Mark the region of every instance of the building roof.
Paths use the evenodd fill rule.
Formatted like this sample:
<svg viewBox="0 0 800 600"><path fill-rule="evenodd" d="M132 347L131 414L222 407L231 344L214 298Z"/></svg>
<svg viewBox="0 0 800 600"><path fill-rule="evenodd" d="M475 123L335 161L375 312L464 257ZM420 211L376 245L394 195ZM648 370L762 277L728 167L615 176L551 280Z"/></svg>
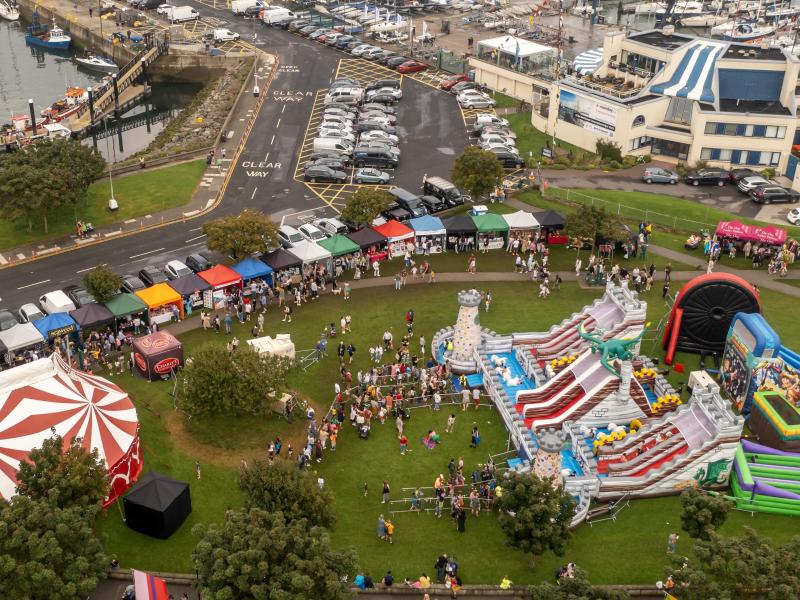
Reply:
<svg viewBox="0 0 800 600"><path fill-rule="evenodd" d="M721 58L725 59L748 60L768 60L786 62L786 56L783 49L776 47L761 48L760 46L748 44L730 44Z"/></svg>
<svg viewBox="0 0 800 600"><path fill-rule="evenodd" d="M723 112L747 113L771 115L780 115L791 116L791 111L786 107L781 104L779 100L772 101L758 100L720 99L719 104L719 110Z"/></svg>
<svg viewBox="0 0 800 600"><path fill-rule="evenodd" d="M727 44L713 40L705 39L696 39L689 47L668 81L652 85L649 92L669 96L714 103L713 83L717 59L727 47Z"/></svg>
<svg viewBox="0 0 800 600"><path fill-rule="evenodd" d="M577 73L584 75L592 74L603 64L603 47L588 50L577 55L573 61L572 65Z"/></svg>
<svg viewBox="0 0 800 600"><path fill-rule="evenodd" d="M656 29L630 35L627 39L655 47L664 50L673 51L681 47L696 38L687 35L677 34L666 35L660 30Z"/></svg>
<svg viewBox="0 0 800 600"><path fill-rule="evenodd" d="M548 53L552 54L556 51L553 47L540 44L521 38L507 35L478 41L478 45L498 50L502 53L523 58L534 55L544 53Z"/></svg>

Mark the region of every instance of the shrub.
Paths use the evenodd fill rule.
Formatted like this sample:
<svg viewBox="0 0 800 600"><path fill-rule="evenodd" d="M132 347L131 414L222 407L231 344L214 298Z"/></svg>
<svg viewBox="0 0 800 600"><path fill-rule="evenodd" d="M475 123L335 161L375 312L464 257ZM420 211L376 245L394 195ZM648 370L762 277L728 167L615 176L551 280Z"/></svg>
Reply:
<svg viewBox="0 0 800 600"><path fill-rule="evenodd" d="M622 163L616 160L612 160L609 164L609 168L615 170L619 169L623 167Z"/></svg>
<svg viewBox="0 0 800 600"><path fill-rule="evenodd" d="M649 154L647 154L642 157L644 162L647 163L653 162L652 161L652 156Z"/></svg>
<svg viewBox="0 0 800 600"><path fill-rule="evenodd" d="M562 156L555 159L555 164L558 165L569 166L573 163L572 162L567 156Z"/></svg>
<svg viewBox="0 0 800 600"><path fill-rule="evenodd" d="M695 163L694 168L696 170L698 170L708 168L708 164L705 160L700 160Z"/></svg>
<svg viewBox="0 0 800 600"><path fill-rule="evenodd" d="M629 155L624 157L622 164L624 168L630 168L636 165L637 163L637 158L634 156Z"/></svg>
<svg viewBox="0 0 800 600"><path fill-rule="evenodd" d="M768 179L774 178L776 174L776 170L772 167L768 167L761 170L760 174L763 178Z"/></svg>
<svg viewBox="0 0 800 600"><path fill-rule="evenodd" d="M679 176L683 177L688 173L688 169L685 163L680 162L676 164L675 170Z"/></svg>
<svg viewBox="0 0 800 600"><path fill-rule="evenodd" d="M622 162L622 152L620 146L611 141L599 140L596 143L596 153L604 159L610 161Z"/></svg>

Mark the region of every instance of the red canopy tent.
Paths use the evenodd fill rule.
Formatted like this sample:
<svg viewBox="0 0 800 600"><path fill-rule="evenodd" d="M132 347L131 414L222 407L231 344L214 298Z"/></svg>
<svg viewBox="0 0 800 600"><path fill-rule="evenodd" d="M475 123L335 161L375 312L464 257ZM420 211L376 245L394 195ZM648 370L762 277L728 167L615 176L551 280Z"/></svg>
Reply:
<svg viewBox="0 0 800 600"><path fill-rule="evenodd" d="M733 238L738 240L755 242L773 245L781 245L785 243L787 238L787 234L785 230L774 226L760 227L752 225L748 225L737 221L722 221L718 223L716 230L716 235L722 237Z"/></svg>
<svg viewBox="0 0 800 600"><path fill-rule="evenodd" d="M208 283L211 287L211 296L214 309L220 309L225 307L224 297L228 290L233 287L241 288L243 284L242 276L231 268L224 265L218 265L207 270L198 273L198 276ZM211 308L205 301L206 296L204 292L204 305Z"/></svg>
<svg viewBox="0 0 800 600"><path fill-rule="evenodd" d="M374 230L387 238L389 257L403 256L407 249L407 245L409 245L413 253L415 232L410 228L396 220L391 220L381 225L373 227Z"/></svg>

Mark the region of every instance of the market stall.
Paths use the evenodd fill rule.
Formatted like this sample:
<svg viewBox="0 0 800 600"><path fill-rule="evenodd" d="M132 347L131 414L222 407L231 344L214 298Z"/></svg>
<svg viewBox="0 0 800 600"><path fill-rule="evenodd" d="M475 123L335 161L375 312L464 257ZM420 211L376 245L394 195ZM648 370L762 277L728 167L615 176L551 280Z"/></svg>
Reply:
<svg viewBox="0 0 800 600"><path fill-rule="evenodd" d="M456 249L457 252L470 251L474 249L477 232L477 228L474 222L469 216L463 215L454 215L443 220L443 224L445 228L447 236L447 246Z"/></svg>
<svg viewBox="0 0 800 600"><path fill-rule="evenodd" d="M102 305L95 303L90 303L68 313L80 327L83 331L95 329L104 329L107 327L113 327L114 323L114 316L109 309Z"/></svg>
<svg viewBox="0 0 800 600"><path fill-rule="evenodd" d="M182 297L184 305L184 309L187 314L191 314L192 311L203 307L203 292L211 289L210 284L196 274L192 273L167 282L170 287Z"/></svg>
<svg viewBox="0 0 800 600"><path fill-rule="evenodd" d="M273 269L262 261L252 257L248 257L233 266L232 269L240 275L244 285L255 279L261 279L270 286L273 286Z"/></svg>
<svg viewBox="0 0 800 600"><path fill-rule="evenodd" d="M113 315L115 319L115 326L117 330L125 331L134 330L134 320L138 318L143 322L147 322L148 311L148 307L140 298L133 294L127 293L121 293L104 304Z"/></svg>
<svg viewBox="0 0 800 600"><path fill-rule="evenodd" d="M718 238L727 238L732 240L778 246L783 245L787 239L787 230L774 226L760 227L752 225L747 225L737 221L722 221L717 224L716 233Z"/></svg>
<svg viewBox="0 0 800 600"><path fill-rule="evenodd" d="M238 292L242 287L242 279L241 275L229 267L219 264L207 270L199 272L198 276L208 283L211 289L204 292L204 307L215 310L224 309L227 305L226 297Z"/></svg>
<svg viewBox="0 0 800 600"><path fill-rule="evenodd" d="M387 239L387 247L390 259L400 256L404 256L407 250L414 251L414 230L396 220L390 220L385 223L372 228Z"/></svg>
<svg viewBox="0 0 800 600"><path fill-rule="evenodd" d="M440 253L444 251L446 239L446 229L441 220L436 216L426 215L409 220L409 226L414 230L416 253L423 254Z"/></svg>
<svg viewBox="0 0 800 600"><path fill-rule="evenodd" d="M150 287L140 290L135 293L148 307L148 318L150 323L162 324L171 321L176 313L173 307L177 310L178 319L182 320L184 316L183 297L166 283L160 283Z"/></svg>
<svg viewBox="0 0 800 600"><path fill-rule="evenodd" d="M51 342L57 338L74 334L80 331L80 327L68 313L54 313L32 322L35 327L47 342Z"/></svg>
<svg viewBox="0 0 800 600"><path fill-rule="evenodd" d="M334 277L340 276L347 268L353 264L352 259L360 255L360 247L344 235L335 235L319 242L319 245L331 253L333 260L333 273Z"/></svg>
<svg viewBox="0 0 800 600"><path fill-rule="evenodd" d="M182 344L170 333L166 331L159 331L133 340L133 352L134 366L138 373L150 380L168 378L172 372L183 364L183 357Z"/></svg>
<svg viewBox="0 0 800 600"><path fill-rule="evenodd" d="M26 323L13 326L9 329L0 332L0 360L9 366L15 366L24 362L24 352L31 350L41 354L45 340L42 335L36 327L31 323Z"/></svg>
<svg viewBox="0 0 800 600"><path fill-rule="evenodd" d="M509 228L505 220L501 215L493 213L487 213L479 215L472 215L471 217L477 229L478 235L477 249L482 251L485 250L500 249L504 248Z"/></svg>
<svg viewBox="0 0 800 600"><path fill-rule="evenodd" d="M377 231L368 227L366 227L346 235L347 238L360 247L362 251L368 256L370 263L379 260L384 260L388 258L387 243L386 237Z"/></svg>
<svg viewBox="0 0 800 600"><path fill-rule="evenodd" d="M295 276L300 274L302 265L301 260L294 255L283 249L278 249L260 257L261 261L273 270L273 277L276 282L280 281L286 276Z"/></svg>
<svg viewBox="0 0 800 600"><path fill-rule="evenodd" d="M516 212L501 215L509 227L509 235L517 235L520 239L539 230L540 225L532 213L520 210Z"/></svg>
<svg viewBox="0 0 800 600"><path fill-rule="evenodd" d="M329 276L332 272L332 256L330 252L318 244L308 241L303 241L296 244L287 251L298 258L301 262L304 274L313 272L321 266Z"/></svg>
<svg viewBox="0 0 800 600"><path fill-rule="evenodd" d="M541 228L547 235L547 242L550 244L568 244L568 236L556 232L564 229L566 221L564 215L553 210L547 210L533 213L533 217L537 220Z"/></svg>

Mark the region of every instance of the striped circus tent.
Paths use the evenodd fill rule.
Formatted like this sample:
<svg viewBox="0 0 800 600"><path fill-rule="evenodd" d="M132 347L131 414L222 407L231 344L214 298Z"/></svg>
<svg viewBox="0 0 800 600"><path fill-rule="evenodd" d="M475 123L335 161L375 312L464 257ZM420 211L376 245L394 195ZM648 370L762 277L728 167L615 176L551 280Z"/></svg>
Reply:
<svg viewBox="0 0 800 600"><path fill-rule="evenodd" d="M576 57L573 61L572 65L576 72L581 75L586 75L593 74L601 65L603 61L603 48L596 48L584 52L576 56Z"/></svg>

